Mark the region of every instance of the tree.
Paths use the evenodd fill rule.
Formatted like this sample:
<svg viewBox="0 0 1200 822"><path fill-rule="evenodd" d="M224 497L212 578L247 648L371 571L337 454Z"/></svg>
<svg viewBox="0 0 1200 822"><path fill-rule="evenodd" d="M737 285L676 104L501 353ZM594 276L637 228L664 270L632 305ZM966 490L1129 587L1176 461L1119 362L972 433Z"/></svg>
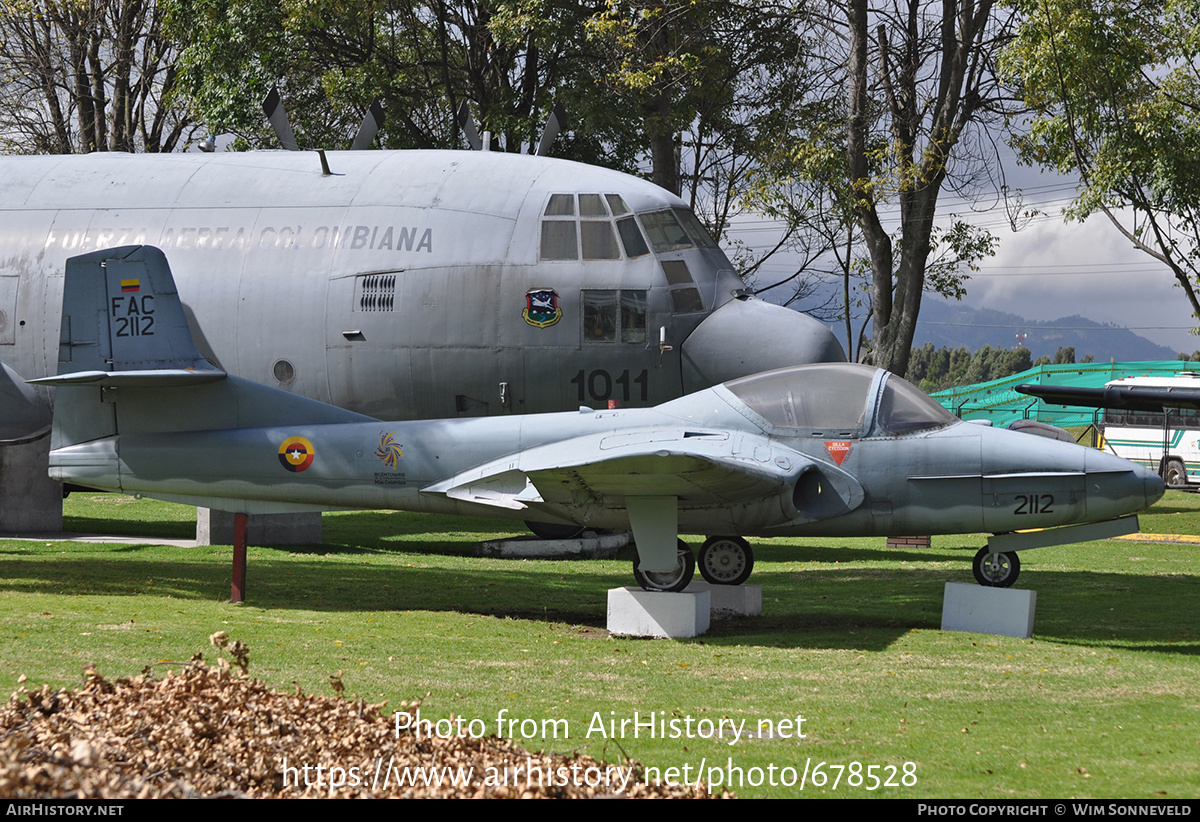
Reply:
<svg viewBox="0 0 1200 822"><path fill-rule="evenodd" d="M812 276L839 277L848 348L853 351L854 276L870 269L874 361L903 374L924 289L958 297L963 293L961 268L992 252L994 238L958 219L948 228L934 226L938 193L946 182L960 188L978 167L965 162L972 126L1005 107L993 69L994 52L1005 36L1005 25L991 20L992 0L964 0L962 7L928 0L895 0L891 6L858 0L849 15L833 2L799 2L778 17L805 36L772 34L769 46L728 62L739 70L732 81L713 83L715 55L737 54L754 27L735 23L744 12L736 3L692 3L644 0L630 5L614 3L623 25L611 24L626 52L619 77L628 88L642 88L660 106L668 95L673 112L686 111L717 88L742 84L757 75L745 67L757 65L775 81L776 111L787 112L762 130L758 143L738 156L751 157L742 204L781 221L784 231L777 247L798 251L803 262L785 279L772 278L766 288L799 283ZM666 147L654 152L655 180L667 187L674 185ZM900 231L894 238L884 226L893 207L900 210ZM724 29L697 24L700 17L724 20ZM766 18L757 3L750 17ZM763 31L779 32L771 23L761 23ZM679 129L691 122L681 113Z"/></svg>
<svg viewBox="0 0 1200 822"><path fill-rule="evenodd" d="M841 18L832 5L829 20L844 33L848 47L841 73L847 88L845 145L853 212L864 239L872 276L873 363L902 375L906 371L921 301L926 288L961 297L961 280L955 273L960 263L970 264L992 251L993 238L959 220L941 238L949 266L930 270L930 260L936 258L938 197L944 185L962 185L974 170L970 163L972 129L1003 113L1008 105L994 69L995 56L1008 37L1008 20L995 18L993 0L892 0L888 3L849 0ZM899 236L894 238L885 224L885 207L893 196L899 211Z"/></svg>
<svg viewBox="0 0 1200 822"><path fill-rule="evenodd" d="M1100 211L1138 248L1164 264L1183 290L1196 317L1200 319L1196 287L1200 274L1200 4L1195 0L1018 0L1022 21L1015 41L1004 53L1003 66L1021 84L1023 97L1035 115L1027 131L1013 140L1023 160L1080 177L1081 190L1066 216L1078 220Z"/></svg>
<svg viewBox="0 0 1200 822"><path fill-rule="evenodd" d="M716 208L716 231L723 229L720 218L730 210L718 201L736 196L748 174L792 119L792 108L801 98L801 90L809 84L799 15L787 4L774 6L736 0L614 0L588 22L589 38L605 53L604 91L626 101L639 116L651 163L651 179L660 186L693 201L704 199L698 190L709 182Z"/></svg>
<svg viewBox="0 0 1200 822"><path fill-rule="evenodd" d="M163 8L154 0L6 0L0 4L0 142L6 150L24 153L68 153L110 150L158 152L175 150L189 135L193 122L187 108L174 98L176 46L163 34Z"/></svg>
<svg viewBox="0 0 1200 822"><path fill-rule="evenodd" d="M935 350L932 343L926 343L923 347L912 349L908 378L930 393L950 387L984 382L1010 376L1032 367L1030 352L1026 348L995 349L985 345L972 354L965 347L951 350L944 347Z"/></svg>
<svg viewBox="0 0 1200 822"><path fill-rule="evenodd" d="M509 151L531 150L555 102L563 103L573 124L587 124L563 134L553 151L585 161L632 169L637 151L624 111L595 91L600 59L584 37L584 24L600 6L496 0L436 0L430 3L388 0L172 0L171 28L190 40L181 57L181 82L206 120L221 131L237 134L252 146L275 144L262 119L258 105L272 86L280 86L301 145L338 146L349 142L367 105L381 99L388 117L379 142L389 148L460 148L463 144L457 113L462 102L471 103L480 127L494 133L493 147Z"/></svg>

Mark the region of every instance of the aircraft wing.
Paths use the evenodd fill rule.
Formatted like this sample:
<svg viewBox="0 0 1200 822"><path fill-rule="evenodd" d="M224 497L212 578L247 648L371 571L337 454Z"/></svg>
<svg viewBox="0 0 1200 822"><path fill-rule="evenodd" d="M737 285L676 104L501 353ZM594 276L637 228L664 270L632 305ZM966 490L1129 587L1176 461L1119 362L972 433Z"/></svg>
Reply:
<svg viewBox="0 0 1200 822"><path fill-rule="evenodd" d="M1200 409L1200 389L1174 389L1128 386L1114 386L1103 388L1086 388L1078 387L1022 384L1014 389L1020 393L1037 397L1050 404L1156 412L1160 412L1167 408L1179 408Z"/></svg>
<svg viewBox="0 0 1200 822"><path fill-rule="evenodd" d="M422 489L424 493L441 494L453 499L511 509L521 509L534 502L573 506L594 505L621 505L626 497L671 496L686 504L701 505L734 504L777 494L811 461L796 452L769 445L772 461L753 458L755 442L746 447L745 437L735 442L727 432L698 435L680 432L674 437L660 430L641 438L629 435L587 435L532 448L476 467ZM760 444L757 456L765 454Z"/></svg>

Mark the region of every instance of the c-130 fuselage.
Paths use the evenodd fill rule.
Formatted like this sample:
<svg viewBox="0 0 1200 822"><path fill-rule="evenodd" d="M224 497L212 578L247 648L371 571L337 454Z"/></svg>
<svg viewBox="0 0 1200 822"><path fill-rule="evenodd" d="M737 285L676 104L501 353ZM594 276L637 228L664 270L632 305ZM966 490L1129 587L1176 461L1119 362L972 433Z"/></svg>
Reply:
<svg viewBox="0 0 1200 822"><path fill-rule="evenodd" d="M215 363L237 375L363 413L397 419L553 411L589 404L653 405L725 379L793 363L845 359L840 346L824 326L800 314L746 297L729 261L678 198L647 182L617 172L549 158L462 151L329 153L333 176L323 176L315 153L130 155L0 158L0 312L0 360L26 379L45 376L56 367L63 267L68 257L103 248L145 243L162 248L174 269L197 337ZM137 333L154 318L130 317L128 333Z"/></svg>

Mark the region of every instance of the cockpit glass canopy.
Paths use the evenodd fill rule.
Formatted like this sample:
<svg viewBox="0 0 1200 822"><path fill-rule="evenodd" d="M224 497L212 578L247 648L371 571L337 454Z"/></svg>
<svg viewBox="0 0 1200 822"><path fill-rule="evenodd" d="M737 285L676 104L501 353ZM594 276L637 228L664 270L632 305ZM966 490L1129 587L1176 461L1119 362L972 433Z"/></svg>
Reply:
<svg viewBox="0 0 1200 822"><path fill-rule="evenodd" d="M942 426L957 421L955 417L941 405L910 383L891 374L885 384L879 407L878 417L879 425L883 430L893 434L900 434Z"/></svg>
<svg viewBox="0 0 1200 822"><path fill-rule="evenodd" d="M862 430L868 396L875 373L873 368L848 364L831 363L781 369L734 380L724 385L755 412L775 426L832 431Z"/></svg>
<svg viewBox="0 0 1200 822"><path fill-rule="evenodd" d="M955 417L918 389L895 375L887 374L879 389L879 369L851 363L827 363L786 368L754 375L725 383L725 387L757 414L774 426L842 436L861 436L874 427L880 433L901 434L943 426L955 421ZM876 407L875 396L880 391L877 418L873 420L867 418L867 413Z"/></svg>

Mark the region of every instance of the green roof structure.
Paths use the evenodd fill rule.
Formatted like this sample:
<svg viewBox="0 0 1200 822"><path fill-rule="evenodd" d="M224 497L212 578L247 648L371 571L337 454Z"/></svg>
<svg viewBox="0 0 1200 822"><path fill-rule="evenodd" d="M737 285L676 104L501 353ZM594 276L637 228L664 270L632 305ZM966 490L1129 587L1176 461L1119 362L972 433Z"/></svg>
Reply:
<svg viewBox="0 0 1200 822"><path fill-rule="evenodd" d="M1016 392L1014 387L1024 384L1038 384L1098 388L1115 379L1136 376L1153 376L1170 377L1181 373L1200 369L1200 364L1186 361L1152 361L1148 362L1058 364L1040 366L1000 379L948 389L930 395L954 414L965 420L990 420L995 427L1005 427L1019 419L1032 419L1062 427L1085 426L1097 421L1102 410L1049 405L1036 398Z"/></svg>

